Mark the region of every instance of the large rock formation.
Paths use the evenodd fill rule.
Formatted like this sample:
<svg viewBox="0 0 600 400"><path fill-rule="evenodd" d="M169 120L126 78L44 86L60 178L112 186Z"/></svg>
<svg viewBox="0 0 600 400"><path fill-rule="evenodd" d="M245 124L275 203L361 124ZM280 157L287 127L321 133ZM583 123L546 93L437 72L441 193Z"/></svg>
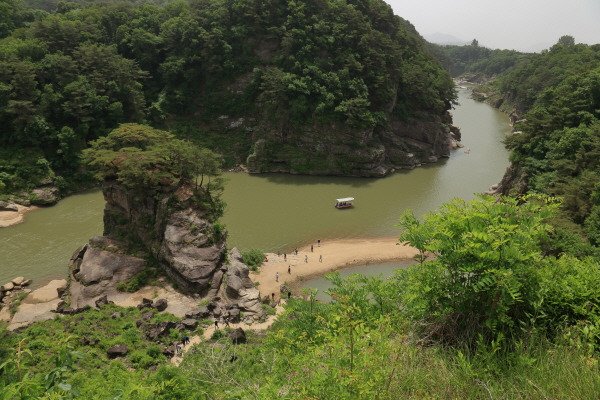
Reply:
<svg viewBox="0 0 600 400"><path fill-rule="evenodd" d="M95 304L95 300L104 295L108 295L108 300L117 296L115 287L120 283L132 278L146 268L146 259L153 259L183 292L192 295L217 299L222 306L236 304L242 310L253 313L261 313L259 294L248 277L248 269L241 261L241 256L236 249L226 258L226 232L212 222L214 219L206 209L199 207L198 194L189 186L166 187L161 191L155 191L141 194L127 189L116 181L104 181L103 192L106 202L104 217L104 236L91 238L89 243L76 250L70 260L71 284L71 306L76 308ZM147 255L145 259L130 255L133 248ZM223 282L225 272L229 278ZM229 257L230 263L224 262Z"/></svg>
<svg viewBox="0 0 600 400"><path fill-rule="evenodd" d="M251 173L275 172L297 174L378 177L384 176L397 169L410 169L425 163L436 162L440 158L449 156L453 143L460 140L460 130L452 124L452 116L447 112L439 116L430 116L429 120L408 122L396 119L391 121L386 128L373 128L363 131L357 131L331 124L326 126L317 125L293 127L294 132L282 132L272 127L246 127L254 132L253 136L254 142L253 151L247 159L247 169Z"/></svg>

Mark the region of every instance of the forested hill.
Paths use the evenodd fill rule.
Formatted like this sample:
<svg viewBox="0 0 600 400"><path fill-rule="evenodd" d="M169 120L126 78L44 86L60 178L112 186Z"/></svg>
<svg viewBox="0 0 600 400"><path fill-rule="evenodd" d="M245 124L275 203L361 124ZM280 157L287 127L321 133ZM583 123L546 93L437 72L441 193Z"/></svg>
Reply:
<svg viewBox="0 0 600 400"><path fill-rule="evenodd" d="M18 0L3 1L0 22L0 148L0 191L9 192L54 180L62 189L89 177L80 166L79 153L91 142L124 122L145 122L222 153L230 166L248 162L251 170L354 175L381 175L396 167L409 167L436 159L446 151L442 137L448 133L446 112L454 98L453 82L437 61L425 49L425 43L410 24L394 14L389 6L381 0L311 0L290 2L281 0L212 0L178 1L160 5L118 2L104 3L58 3L54 10L50 3L36 3L51 12L26 7ZM438 132L430 133L432 125Z"/></svg>
<svg viewBox="0 0 600 400"><path fill-rule="evenodd" d="M512 151L511 160L512 164L501 183L500 191L505 194L542 193L559 197L563 200L561 217L554 222L557 227L583 234L592 245L600 246L600 45L576 44L575 39L568 35L560 38L556 44L549 49L538 54L526 54L480 48L474 43L469 46L449 46L437 48L440 59L446 59L445 65L461 66L461 73L470 77L478 76L491 82L473 89L475 98L489 103L510 114L516 132L505 141ZM581 242L577 240L563 243L562 252L580 246ZM496 69L490 67L502 65L503 60L505 67Z"/></svg>

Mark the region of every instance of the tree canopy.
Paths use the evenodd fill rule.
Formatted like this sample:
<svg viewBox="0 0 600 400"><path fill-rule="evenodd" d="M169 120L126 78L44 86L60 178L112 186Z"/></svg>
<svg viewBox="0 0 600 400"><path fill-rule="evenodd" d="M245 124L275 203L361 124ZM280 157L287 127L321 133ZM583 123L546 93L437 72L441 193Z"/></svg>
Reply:
<svg viewBox="0 0 600 400"><path fill-rule="evenodd" d="M121 125L106 136L90 143L90 148L83 151L83 159L92 168L99 179L116 179L129 188L141 190L175 185L184 180L193 180L200 175L200 188L204 182L204 176L213 177L219 175L219 163L217 155L206 149L201 149L188 142L175 138L172 134L143 125L129 123Z"/></svg>
<svg viewBox="0 0 600 400"><path fill-rule="evenodd" d="M256 121L255 125L263 125L289 131L299 124L327 122L355 129L384 127L391 118L418 119L443 112L454 98L453 85L449 76L424 48L424 42L408 22L394 15L391 8L381 0L231 1L227 0L156 2L40 2L30 0L30 5L47 10L26 14L24 3L10 0L0 18L0 123L3 127L0 146L9 150L0 165L1 180L7 192L37 184L33 166L40 157L47 161L51 171L68 183L76 183L87 178L81 172L78 155L90 142L103 136L123 123L143 123L168 130L225 155L228 163L238 165L250 152L253 136L246 130L224 126L220 116Z"/></svg>

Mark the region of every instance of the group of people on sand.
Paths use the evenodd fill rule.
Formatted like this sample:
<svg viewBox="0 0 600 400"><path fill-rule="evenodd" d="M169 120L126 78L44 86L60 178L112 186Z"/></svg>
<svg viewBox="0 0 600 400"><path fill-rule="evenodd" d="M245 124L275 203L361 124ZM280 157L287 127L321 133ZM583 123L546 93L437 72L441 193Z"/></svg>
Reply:
<svg viewBox="0 0 600 400"><path fill-rule="evenodd" d="M276 271L275 276L275 281L279 283L279 275L278 271ZM287 273L291 275L291 265L288 265ZM314 246L315 245L311 244L310 249L311 253L315 252L314 251ZM284 262L287 262L287 253L282 254L284 258ZM305 263L308 263L308 255L306 254L304 259ZM297 247L294 251L294 252L297 257L299 250ZM317 246L320 247L321 240L319 238L317 241ZM322 255L319 255L319 262L323 263L322 262L323 258L322 259ZM280 256L280 254L278 251L277 255ZM268 261L268 259L265 260Z"/></svg>

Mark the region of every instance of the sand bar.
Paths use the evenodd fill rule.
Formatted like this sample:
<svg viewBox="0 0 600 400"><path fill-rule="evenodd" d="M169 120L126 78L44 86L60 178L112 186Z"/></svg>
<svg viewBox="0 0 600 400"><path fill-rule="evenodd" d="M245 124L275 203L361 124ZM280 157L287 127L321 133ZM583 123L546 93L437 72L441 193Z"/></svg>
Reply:
<svg viewBox="0 0 600 400"><path fill-rule="evenodd" d="M37 209L38 207L34 206L28 207L20 205L16 205L19 211L0 211L0 228L9 227L20 223L24 221L24 214L30 211Z"/></svg>
<svg viewBox="0 0 600 400"><path fill-rule="evenodd" d="M286 282L293 287L297 286L301 281L324 275L329 272L353 266L389 262L410 259L419 252L415 249L398 243L396 236L387 238L353 239L345 239L321 241L320 247L315 240L311 252L311 243L298 249L298 253L284 254L267 253L268 262L264 262L259 271L249 274L253 281L258 282L258 288L263 296L273 293L279 298L280 285ZM276 282L276 272L279 276Z"/></svg>

